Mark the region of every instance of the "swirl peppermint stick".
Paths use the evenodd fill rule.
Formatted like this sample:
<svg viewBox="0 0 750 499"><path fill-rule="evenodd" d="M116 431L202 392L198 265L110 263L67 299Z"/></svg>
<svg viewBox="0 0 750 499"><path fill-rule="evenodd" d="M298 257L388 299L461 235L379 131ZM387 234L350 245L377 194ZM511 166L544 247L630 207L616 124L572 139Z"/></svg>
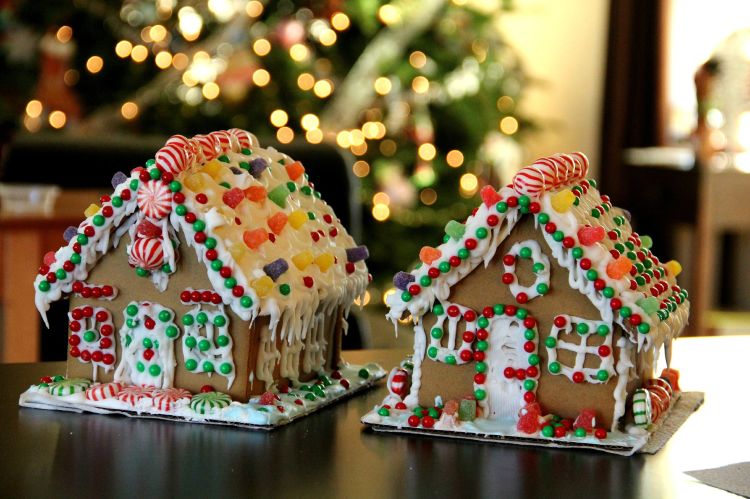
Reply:
<svg viewBox="0 0 750 499"><path fill-rule="evenodd" d="M569 155L559 154L552 156L538 159L534 164L523 168L515 175L512 184L514 189L520 194L537 197L542 193L584 178L588 171L588 159L581 153L577 152Z"/></svg>

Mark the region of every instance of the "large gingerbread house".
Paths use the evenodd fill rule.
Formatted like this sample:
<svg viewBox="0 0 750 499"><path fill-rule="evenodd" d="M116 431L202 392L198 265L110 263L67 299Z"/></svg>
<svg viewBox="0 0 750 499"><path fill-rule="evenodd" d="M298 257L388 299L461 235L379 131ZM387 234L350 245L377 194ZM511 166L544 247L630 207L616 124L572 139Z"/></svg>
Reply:
<svg viewBox="0 0 750 499"><path fill-rule="evenodd" d="M687 291L678 286L675 279L682 267L675 261L663 263L651 252L651 238L633 233L627 212L611 205L609 198L599 193L594 180L587 180L588 161L581 153L544 158L516 174L512 184L497 191L488 185L481 190L482 202L465 222L449 221L443 245L422 248L419 263L411 272L401 272L393 279L398 291L387 299L392 321L410 319L414 326L414 355L391 373L388 398L363 419L378 428L423 431L452 436L578 446L601 445L630 452L644 444L648 431L673 400L677 382L674 371L668 370L661 379L654 374L660 352L669 356L670 342L685 328L688 317Z"/></svg>
<svg viewBox="0 0 750 499"><path fill-rule="evenodd" d="M44 319L52 301L70 297L67 374L42 380L22 395L20 405L159 416L174 416L189 420L271 426L281 424L366 386L383 374L378 366L346 366L339 354L350 306L364 292L370 278L365 265L366 247L357 246L307 177L303 164L272 148L262 148L253 134L234 129L193 137L173 136L144 167L113 177L114 192L87 208L84 222L65 231L66 246L46 255L35 282L37 307Z"/></svg>

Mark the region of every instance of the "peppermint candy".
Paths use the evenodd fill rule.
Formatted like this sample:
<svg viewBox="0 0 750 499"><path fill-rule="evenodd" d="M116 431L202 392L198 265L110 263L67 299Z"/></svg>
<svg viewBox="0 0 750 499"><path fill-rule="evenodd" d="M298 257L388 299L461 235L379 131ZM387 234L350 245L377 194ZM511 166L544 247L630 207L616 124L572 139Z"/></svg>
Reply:
<svg viewBox="0 0 750 499"><path fill-rule="evenodd" d="M249 149L252 147L253 143L252 137L250 133L244 130L237 128L232 128L227 131L230 136L234 138L239 146L237 149L233 148L236 152L240 152L244 149Z"/></svg>
<svg viewBox="0 0 750 499"><path fill-rule="evenodd" d="M128 259L130 264L148 270L152 270L160 268L164 262L165 255L162 240L155 238L141 238L136 240L130 250Z"/></svg>
<svg viewBox="0 0 750 499"><path fill-rule="evenodd" d="M116 397L119 392L123 389L123 385L118 382L109 382L111 383L97 384L92 386L85 391L85 399L92 401L100 401Z"/></svg>
<svg viewBox="0 0 750 499"><path fill-rule="evenodd" d="M141 386L133 385L124 387L117 393L117 399L134 407L142 400L151 400L156 389L151 386Z"/></svg>
<svg viewBox="0 0 750 499"><path fill-rule="evenodd" d="M198 145L205 161L209 161L215 159L222 152L215 140L215 137L211 135L197 135L192 138Z"/></svg>
<svg viewBox="0 0 750 499"><path fill-rule="evenodd" d="M142 213L149 217L156 219L161 219L170 213L172 209L172 194L167 185L160 181L150 180L141 184L138 190L137 197L137 204Z"/></svg>
<svg viewBox="0 0 750 499"><path fill-rule="evenodd" d="M192 397L190 404L191 409L195 412L202 415L211 414L216 409L221 409L230 405L231 401L231 397L224 393L212 391L212 392L199 393Z"/></svg>
<svg viewBox="0 0 750 499"><path fill-rule="evenodd" d="M228 152L232 150L232 144L231 135L226 131L214 131L208 135L213 138L214 142L218 145L219 150L224 153Z"/></svg>
<svg viewBox="0 0 750 499"><path fill-rule="evenodd" d="M189 164L189 151L185 144L173 143L168 143L157 152L155 156L156 167L161 170L176 175L186 169Z"/></svg>
<svg viewBox="0 0 750 499"><path fill-rule="evenodd" d="M182 401L189 402L193 395L187 390L180 388L168 388L164 389L155 390L153 394L153 401L154 407L160 411L166 412L170 412L173 406L177 403Z"/></svg>
<svg viewBox="0 0 750 499"><path fill-rule="evenodd" d="M538 159L534 164L523 168L514 176L512 184L514 189L520 194L537 197L546 191L553 190L560 186L569 184L585 177L588 171L589 165L588 160L585 155L578 151L569 155L561 154Z"/></svg>
<svg viewBox="0 0 750 499"><path fill-rule="evenodd" d="M53 382L49 384L48 389L50 394L56 396L66 396L84 392L88 388L91 386L91 381L83 378L72 378Z"/></svg>

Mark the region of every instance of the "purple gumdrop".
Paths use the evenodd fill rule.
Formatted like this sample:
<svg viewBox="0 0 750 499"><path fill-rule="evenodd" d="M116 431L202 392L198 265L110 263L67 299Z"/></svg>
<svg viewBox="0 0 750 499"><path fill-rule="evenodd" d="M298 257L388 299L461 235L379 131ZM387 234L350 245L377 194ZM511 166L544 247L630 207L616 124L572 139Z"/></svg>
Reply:
<svg viewBox="0 0 750 499"><path fill-rule="evenodd" d="M268 164L266 160L262 158L254 158L250 163L250 172L253 177L259 178L262 172L267 168L268 168Z"/></svg>
<svg viewBox="0 0 750 499"><path fill-rule="evenodd" d="M126 181L127 181L128 177L124 172L118 171L113 176L111 180L112 187L115 188L119 185Z"/></svg>
<svg viewBox="0 0 750 499"><path fill-rule="evenodd" d="M400 271L393 277L393 283L395 287L401 290L406 290L410 283L415 281L415 276L407 272Z"/></svg>
<svg viewBox="0 0 750 499"><path fill-rule="evenodd" d="M231 170L233 174L238 175L239 175L245 172L241 169L233 166L229 168Z"/></svg>
<svg viewBox="0 0 750 499"><path fill-rule="evenodd" d="M363 260L369 257L369 251L367 247L363 245L356 247L346 249L347 260L350 262L357 262Z"/></svg>
<svg viewBox="0 0 750 499"><path fill-rule="evenodd" d="M632 217L631 212L625 209L622 209L623 214L628 221L631 222L632 222Z"/></svg>
<svg viewBox="0 0 750 499"><path fill-rule="evenodd" d="M273 261L263 267L264 272L275 281L285 272L288 270L289 266L285 259L281 258Z"/></svg>
<svg viewBox="0 0 750 499"><path fill-rule="evenodd" d="M78 234L78 230L77 227L73 226L69 226L64 230L63 237L66 242L68 242L74 238Z"/></svg>

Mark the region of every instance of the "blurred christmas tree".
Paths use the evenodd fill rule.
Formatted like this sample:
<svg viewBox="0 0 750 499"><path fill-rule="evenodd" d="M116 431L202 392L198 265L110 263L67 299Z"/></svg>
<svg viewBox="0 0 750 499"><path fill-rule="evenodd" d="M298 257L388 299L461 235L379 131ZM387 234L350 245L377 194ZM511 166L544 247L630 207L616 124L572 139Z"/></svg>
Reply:
<svg viewBox="0 0 750 499"><path fill-rule="evenodd" d="M356 156L352 172L362 179L362 199L370 214L365 222L365 242L372 250L372 272L383 279L417 255L420 245L438 243L448 219L463 219L475 203L474 196L484 182L507 182L507 172L519 166L520 154L515 138L531 126L515 113L525 79L515 52L501 40L498 18L511 7L508 0L342 0L278 1L216 0L198 1L154 0L47 2L5 0L0 6L4 104L0 111L5 124L22 119L22 127L32 132L45 128L91 132L106 130L189 134L233 127L245 128L260 136L274 136L283 144L301 138L313 144L328 140Z"/></svg>

